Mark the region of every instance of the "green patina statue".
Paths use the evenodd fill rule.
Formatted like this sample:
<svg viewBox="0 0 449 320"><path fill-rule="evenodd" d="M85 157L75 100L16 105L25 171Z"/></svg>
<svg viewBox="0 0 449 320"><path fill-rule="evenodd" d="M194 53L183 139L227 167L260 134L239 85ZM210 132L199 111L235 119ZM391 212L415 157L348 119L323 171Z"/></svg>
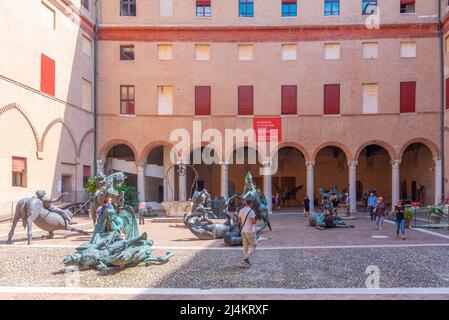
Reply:
<svg viewBox="0 0 449 320"><path fill-rule="evenodd" d="M329 214L327 215L323 213L313 213L315 214L311 214L308 218L308 222L310 226L315 226L316 228L320 230L324 230L327 228L338 228L336 227L345 228L354 228L354 226L352 225L346 225L346 224L338 215L334 214Z"/></svg>
<svg viewBox="0 0 449 320"><path fill-rule="evenodd" d="M89 242L78 247L76 253L66 256L63 261L66 266L76 265L82 269L96 268L102 270L111 267L119 267L143 265L147 265L153 263L163 263L168 261L174 254L168 251L165 256L152 256L152 249L153 242L147 239L147 234L145 233L139 236L137 222L134 212L131 206L122 207L124 202L123 195L116 190L125 179L123 173L118 174L116 173L112 179L109 176L105 181L111 181L118 177L117 182L108 184L107 187L99 188L95 193L96 199L96 203L105 203L100 209L98 221L95 226L93 237Z"/></svg>

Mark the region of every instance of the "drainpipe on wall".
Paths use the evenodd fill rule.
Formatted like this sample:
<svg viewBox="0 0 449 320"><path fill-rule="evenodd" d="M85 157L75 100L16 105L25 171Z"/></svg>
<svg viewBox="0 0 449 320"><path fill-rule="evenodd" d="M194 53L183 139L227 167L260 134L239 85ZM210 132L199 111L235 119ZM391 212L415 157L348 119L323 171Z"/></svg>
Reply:
<svg viewBox="0 0 449 320"><path fill-rule="evenodd" d="M99 28L98 13L98 0L95 0L95 20L94 43L94 165L94 176L96 176L98 172L97 171L97 155L98 143L97 145L98 137L98 103L97 84L98 80L97 73L98 51L98 32Z"/></svg>

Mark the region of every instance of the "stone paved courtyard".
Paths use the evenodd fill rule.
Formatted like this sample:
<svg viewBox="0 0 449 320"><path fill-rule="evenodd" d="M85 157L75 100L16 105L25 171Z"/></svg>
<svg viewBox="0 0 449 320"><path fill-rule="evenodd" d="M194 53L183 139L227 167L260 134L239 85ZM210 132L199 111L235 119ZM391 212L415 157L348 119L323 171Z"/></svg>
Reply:
<svg viewBox="0 0 449 320"><path fill-rule="evenodd" d="M33 247L25 246L26 234L22 228L17 228L13 247L5 244L9 227L8 223L0 224L0 299L29 298L78 298L99 299L109 295L116 299L147 298L170 299L174 298L199 299L253 298L278 299L314 299L318 298L345 299L349 297L367 299L375 294L386 299L418 298L449 299L449 238L446 234L424 230L407 230L407 240L396 240L393 223L386 223L384 230L379 231L363 212L347 223L356 225L354 229L330 229L323 232L308 226L303 215L288 213L271 216L273 231L264 233L253 259L254 266L248 270L239 266L242 249L225 247L222 240L208 241L197 240L180 222L156 223L148 219L145 225L140 227L140 232L146 231L154 242L154 254L162 254L171 249L175 255L168 264L101 272L93 270L67 274L62 263L63 257L73 252L76 246L88 240L88 236L73 233L57 232L54 240L40 240L41 233L35 232ZM365 282L368 277L366 270L368 266L378 266L380 274L380 289L367 289ZM77 219L80 228L93 229L88 218L81 217ZM86 291L78 294L75 288L82 288ZM32 288L37 292L25 294ZM240 293L237 288L247 289ZM108 288L117 290L111 293ZM219 289L213 292L208 289Z"/></svg>

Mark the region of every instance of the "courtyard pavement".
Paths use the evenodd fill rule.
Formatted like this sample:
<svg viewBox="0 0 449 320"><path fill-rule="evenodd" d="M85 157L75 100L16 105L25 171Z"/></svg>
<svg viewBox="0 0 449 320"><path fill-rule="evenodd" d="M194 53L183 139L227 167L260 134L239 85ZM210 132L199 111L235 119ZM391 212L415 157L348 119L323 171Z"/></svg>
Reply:
<svg viewBox="0 0 449 320"><path fill-rule="evenodd" d="M26 233L19 224L12 247L5 244L10 223L0 224L0 299L219 299L384 299L449 299L449 235L426 230L407 230L407 240L396 240L393 223L386 223L382 232L362 213L358 214L357 219L346 221L356 227L352 229L330 229L321 231L309 226L302 215L292 213L276 213L271 216L273 232L265 232L252 259L254 266L249 269L240 266L241 247L224 247L223 240L202 241L193 236L181 223L156 223L147 218L145 225L140 226L140 232L147 232L154 245L153 255L161 255L170 250L175 256L166 264L101 272L94 270L79 272L67 272L62 263L64 256L73 252L78 245L89 240L89 236L63 231L55 232L55 239L45 240L40 238L43 233L35 229L33 247L26 246ZM379 276L379 289L367 288L367 282L370 278L369 270L374 270ZM93 226L88 218L77 216L78 227L90 231Z"/></svg>

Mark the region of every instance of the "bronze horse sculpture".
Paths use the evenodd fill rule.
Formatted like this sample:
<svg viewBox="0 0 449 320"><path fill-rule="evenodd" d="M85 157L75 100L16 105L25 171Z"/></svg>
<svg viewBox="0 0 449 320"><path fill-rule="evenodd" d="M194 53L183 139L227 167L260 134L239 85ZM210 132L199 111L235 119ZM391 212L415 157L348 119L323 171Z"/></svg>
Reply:
<svg viewBox="0 0 449 320"><path fill-rule="evenodd" d="M76 229L70 226L65 218L60 214L46 209L41 199L35 196L34 197L22 199L17 203L15 213L12 221L12 225L8 237L7 244L12 244L12 240L17 223L21 220L24 228L27 228L28 245L32 245L32 227L33 223L41 229L48 232L49 234L47 238L53 238L54 234L54 231L60 230L64 230L86 234L88 232ZM71 212L68 210L64 210L66 215L71 216Z"/></svg>

